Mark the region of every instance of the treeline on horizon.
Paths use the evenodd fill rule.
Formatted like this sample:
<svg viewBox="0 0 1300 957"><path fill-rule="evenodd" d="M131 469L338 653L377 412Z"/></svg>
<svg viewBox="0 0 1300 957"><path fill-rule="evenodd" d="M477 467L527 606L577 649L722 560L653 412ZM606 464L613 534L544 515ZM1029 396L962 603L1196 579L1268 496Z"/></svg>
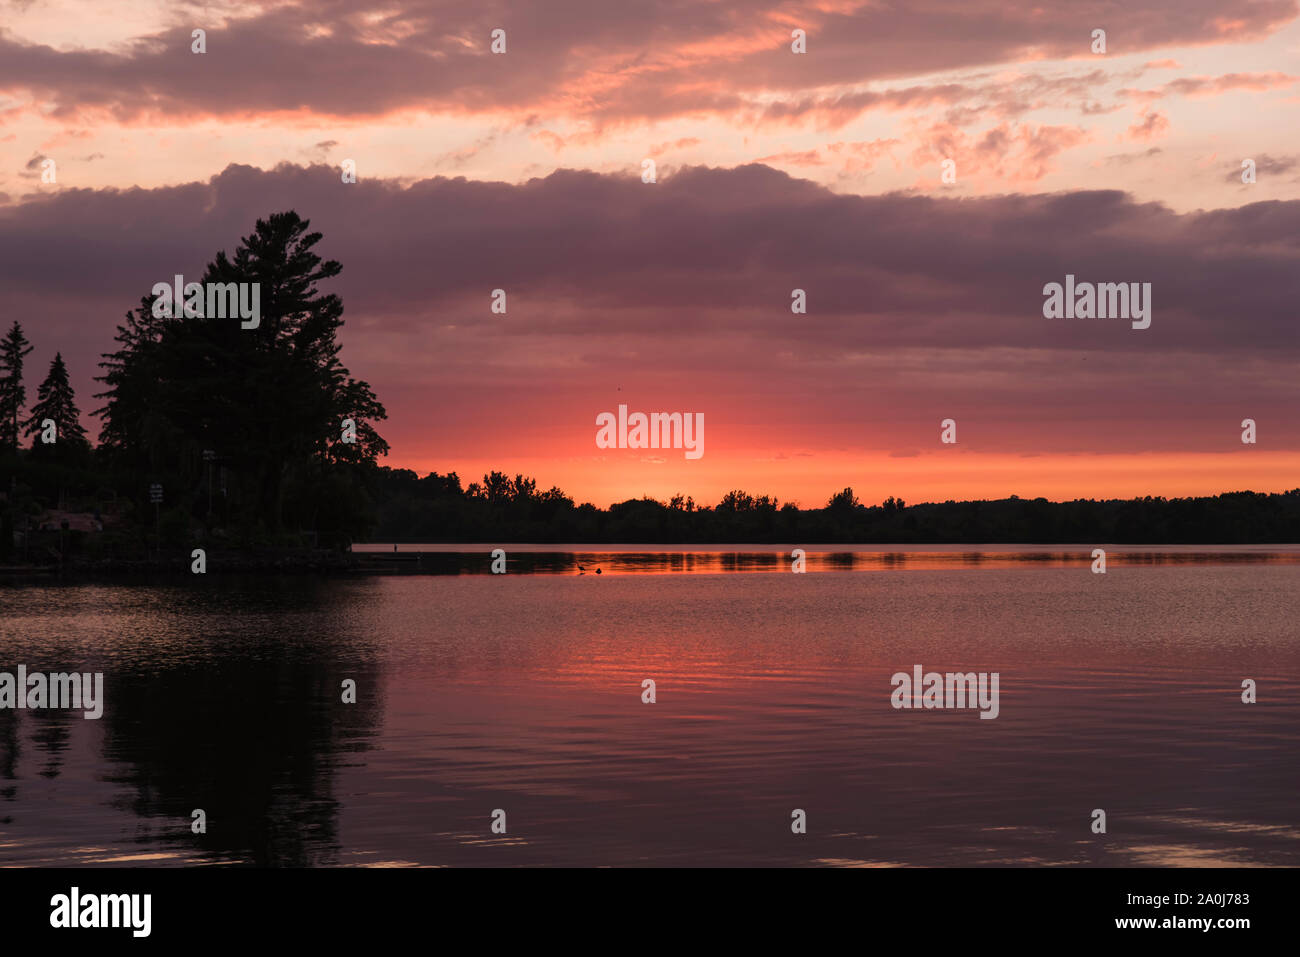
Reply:
<svg viewBox="0 0 1300 957"><path fill-rule="evenodd" d="M1283 493L1234 492L1196 498L1051 501L1043 498L908 504L891 496L879 505L863 505L849 487L831 496L823 508L800 508L768 496L732 490L715 506L701 506L679 494L665 503L648 497L630 499L601 509L589 503L579 504L556 487L540 492L534 479L494 471L464 488L457 473L419 475L411 470L380 467L370 476L378 520L370 540L385 543L453 543L462 542L692 544L729 543L1050 544L1109 542L1129 544L1286 544L1300 542L1300 487Z"/></svg>

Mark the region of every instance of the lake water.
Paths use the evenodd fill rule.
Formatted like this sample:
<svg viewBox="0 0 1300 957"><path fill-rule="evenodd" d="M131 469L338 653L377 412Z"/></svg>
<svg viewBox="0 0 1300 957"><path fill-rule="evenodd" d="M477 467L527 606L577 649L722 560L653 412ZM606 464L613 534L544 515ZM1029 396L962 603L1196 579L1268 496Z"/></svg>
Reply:
<svg viewBox="0 0 1300 957"><path fill-rule="evenodd" d="M71 711L0 710L0 864L519 865L1300 865L1300 549L1108 549L1108 574L1091 574L1090 548L808 549L808 574L789 573L789 548L546 548L508 546L510 573L487 575L489 546L425 546L418 566L396 561L393 573L334 578L209 576L172 581L0 587L0 671L103 671L106 703L99 721ZM937 671L999 673L1001 705L995 721L974 710L901 710L891 707L892 674ZM191 833L191 811L206 811L207 834ZM1257 682L1258 704L1241 702L1244 678ZM806 812L807 834L791 833L792 810ZM1106 811L1107 834L1092 833L1093 809ZM356 704L341 702L344 679L357 682ZM642 703L642 680L656 681L656 703ZM506 813L506 834L490 830L495 809Z"/></svg>

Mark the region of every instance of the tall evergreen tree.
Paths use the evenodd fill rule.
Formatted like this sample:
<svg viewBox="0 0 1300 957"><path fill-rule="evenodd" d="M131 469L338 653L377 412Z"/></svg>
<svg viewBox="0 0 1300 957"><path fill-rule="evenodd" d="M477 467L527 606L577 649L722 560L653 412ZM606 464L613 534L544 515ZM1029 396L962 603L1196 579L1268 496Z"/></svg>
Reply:
<svg viewBox="0 0 1300 957"><path fill-rule="evenodd" d="M107 404L91 413L103 419L99 438L100 446L128 470L139 473L156 472L163 466L162 456L167 448L179 442L180 436L171 429L163 410L150 403L157 387L158 351L165 324L173 320L152 316L152 297L143 297L136 310L127 313L115 336L120 349L104 356L100 366L105 372L95 380L106 384L106 392L96 393L95 398L107 399Z"/></svg>
<svg viewBox="0 0 1300 957"><path fill-rule="evenodd" d="M239 318L195 317L153 315L153 298L146 298L117 330L118 351L104 356L102 381L106 384L101 443L137 470L175 475L185 486L201 482L203 451L213 450L253 510L247 517L273 529L281 526L286 488L320 485L329 471L371 466L389 447L370 424L387 416L368 384L352 378L339 359L343 304L338 295L320 293L316 283L335 277L343 268L337 261L324 261L312 250L322 237L290 210L259 221L230 256L220 251L202 274L201 284L259 283L260 321L256 328L242 328ZM355 441L342 441L346 418L355 426Z"/></svg>
<svg viewBox="0 0 1300 957"><path fill-rule="evenodd" d="M56 353L47 376L38 389L38 401L32 408L32 414L26 423L25 434L34 437L34 445L40 442L39 435L43 430L45 420L53 420L57 430L57 444L71 446L87 446L85 431L79 423L80 412L77 408L67 369L60 353Z"/></svg>
<svg viewBox="0 0 1300 957"><path fill-rule="evenodd" d="M16 451L19 443L20 419L26 400L25 388L23 384L23 372L24 358L33 351L19 324L16 320L11 329L0 341L0 450Z"/></svg>

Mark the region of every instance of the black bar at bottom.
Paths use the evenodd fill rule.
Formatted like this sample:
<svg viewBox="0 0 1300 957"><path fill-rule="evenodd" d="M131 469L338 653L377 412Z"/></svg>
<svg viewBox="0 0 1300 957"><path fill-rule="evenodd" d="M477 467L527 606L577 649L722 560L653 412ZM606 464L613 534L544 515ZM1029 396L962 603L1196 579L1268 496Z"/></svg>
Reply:
<svg viewBox="0 0 1300 957"><path fill-rule="evenodd" d="M0 902L6 942L30 939L84 943L117 940L123 945L280 942L336 947L348 939L373 944L394 933L457 946L586 941L611 946L634 941L675 949L699 933L734 944L751 937L768 947L785 941L808 949L844 933L861 943L951 946L965 942L1124 940L1140 944L1202 940L1221 946L1273 938L1291 926L1294 870L1188 869L635 870L341 869L286 870L210 867L183 869L0 869ZM119 923L117 927L71 927L75 887L78 923Z"/></svg>

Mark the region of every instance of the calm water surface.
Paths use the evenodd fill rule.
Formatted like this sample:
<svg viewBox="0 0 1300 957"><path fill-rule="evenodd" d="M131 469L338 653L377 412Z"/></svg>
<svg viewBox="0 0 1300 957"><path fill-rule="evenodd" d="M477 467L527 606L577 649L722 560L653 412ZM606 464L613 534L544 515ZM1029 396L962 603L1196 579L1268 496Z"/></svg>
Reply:
<svg viewBox="0 0 1300 957"><path fill-rule="evenodd" d="M107 702L98 722L76 712L0 710L0 864L519 865L1300 865L1300 549L1108 549L1108 574L1090 574L1090 548L808 549L809 575L788 574L788 550L547 549L526 557L514 548L510 574L383 574L345 578L211 576L171 582L0 588L0 671L104 671ZM919 664L927 671L1000 672L1000 717L981 721L976 711L906 711L890 708L890 676ZM453 546L439 571L484 572L488 552ZM1259 704L1241 703L1241 680L1257 680ZM1092 809L1106 809L1108 834L1090 833ZM808 834L790 833L793 808L807 811ZM192 809L206 810L208 834L191 834ZM508 834L491 834L491 813L506 810ZM657 681L657 703L641 703L642 679ZM341 683L356 680L358 703L341 703Z"/></svg>

